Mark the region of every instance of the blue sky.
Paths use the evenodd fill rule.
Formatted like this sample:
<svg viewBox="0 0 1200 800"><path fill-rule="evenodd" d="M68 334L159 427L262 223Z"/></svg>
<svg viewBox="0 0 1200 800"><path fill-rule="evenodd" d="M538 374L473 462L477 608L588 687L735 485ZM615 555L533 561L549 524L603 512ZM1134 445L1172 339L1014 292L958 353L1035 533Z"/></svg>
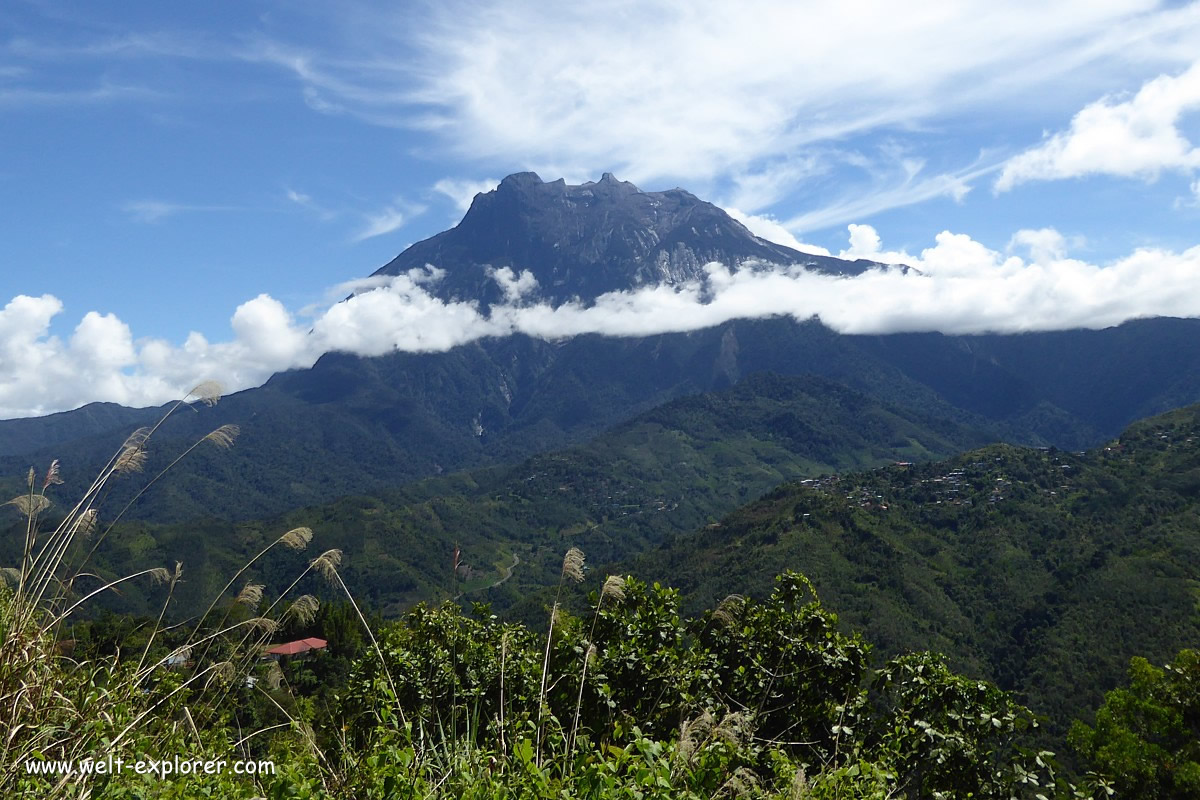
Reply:
<svg viewBox="0 0 1200 800"><path fill-rule="evenodd" d="M43 413L102 398L137 405L168 399L191 372L215 372L234 389L256 384L276 369L307 364L319 353L296 334L323 319L343 283L369 274L409 244L455 224L471 194L520 169L579 183L610 171L649 190L681 186L730 210L761 235L834 253L919 264L979 264L984 269L1070 262L1077 297L1103 290L1131 296L1112 276L1165 274L1187 284L1200 216L1200 4L1142 2L967 2L900 11L891 3L669 2L579 3L560 9L537 3L17 2L0 5L0 305L27 296L0 314L0 417ZM1193 306L1147 298L1111 316L1104 301L1062 311L1063 324L1100 325L1147 313L1189 314ZM972 311L988 329L1045 328L1056 311L1025 320ZM907 326L968 331L972 326L932 313ZM403 337L351 347L331 332L328 344L367 353L402 345ZM460 324L466 311L440 309L439 325ZM420 286L401 286L408 314Z"/></svg>

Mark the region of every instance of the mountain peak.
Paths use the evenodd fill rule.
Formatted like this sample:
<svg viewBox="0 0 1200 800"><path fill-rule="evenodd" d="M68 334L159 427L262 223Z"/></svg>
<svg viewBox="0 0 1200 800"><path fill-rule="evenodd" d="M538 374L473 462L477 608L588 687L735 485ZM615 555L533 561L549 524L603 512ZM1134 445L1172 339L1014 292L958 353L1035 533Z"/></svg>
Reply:
<svg viewBox="0 0 1200 800"><path fill-rule="evenodd" d="M544 185L544 182L536 172L529 171L510 174L501 181L498 187L500 189L512 189L529 186L537 186Z"/></svg>
<svg viewBox="0 0 1200 800"><path fill-rule="evenodd" d="M549 198L565 196L580 199L595 195L599 193L605 196L616 194L641 194L640 189L631 182L621 181L612 172L605 172L599 181L587 181L578 185L567 184L562 178L547 183L535 172L528 171L510 174L501 181L495 192L502 194L518 193L530 196L541 196Z"/></svg>
<svg viewBox="0 0 1200 800"><path fill-rule="evenodd" d="M504 299L503 291L492 275L500 268L531 272L538 282L537 295L556 304L577 298L588 302L605 293L661 283L676 284L705 278L704 265L716 261L734 268L750 259L781 264L808 264L818 269L836 272L862 271L847 262L805 254L757 237L720 208L680 189L648 193L606 171L599 180L569 185L562 178L547 183L535 171L507 175L493 191L478 194L458 226L410 247L374 274L398 274L430 264L448 273L436 290L442 297L478 301L486 306Z"/></svg>

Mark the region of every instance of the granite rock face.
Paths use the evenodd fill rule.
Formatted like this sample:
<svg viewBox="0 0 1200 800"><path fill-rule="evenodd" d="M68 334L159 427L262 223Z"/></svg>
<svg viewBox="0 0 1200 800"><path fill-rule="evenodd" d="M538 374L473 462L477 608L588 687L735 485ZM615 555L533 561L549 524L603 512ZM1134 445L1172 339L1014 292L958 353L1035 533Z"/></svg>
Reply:
<svg viewBox="0 0 1200 800"><path fill-rule="evenodd" d="M714 260L735 269L749 260L778 264L805 264L818 271L853 275L873 265L867 261L852 262L807 254L759 238L721 209L681 189L646 193L606 172L600 181L569 186L563 179L545 183L536 173L526 172L507 176L494 191L479 194L458 226L413 245L374 274L393 275L430 265L447 272L433 291L447 299L476 300L486 306L502 301L504 293L491 273L506 266L517 274L527 269L537 280L536 297L556 304L577 298L587 303L603 293L663 283L676 284L704 277L704 266Z"/></svg>

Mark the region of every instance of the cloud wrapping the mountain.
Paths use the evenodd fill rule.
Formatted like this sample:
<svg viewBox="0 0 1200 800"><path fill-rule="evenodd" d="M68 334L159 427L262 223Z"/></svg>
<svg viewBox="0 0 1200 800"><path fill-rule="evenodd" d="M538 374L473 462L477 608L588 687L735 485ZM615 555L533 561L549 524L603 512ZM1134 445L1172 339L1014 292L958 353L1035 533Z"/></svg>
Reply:
<svg viewBox="0 0 1200 800"><path fill-rule="evenodd" d="M885 250L876 230L867 225L851 225L849 246L840 256L906 264L914 270L881 267L853 277L829 276L798 268L749 263L738 270L710 263L703 280L676 286L659 285L603 295L590 303L573 302L554 307L537 301L536 282L530 273L499 269L492 276L506 293L506 303L484 310L473 303L439 299L434 292L444 273L433 266L390 278L356 282L351 297L299 316L265 293L242 304L233 312L230 341L212 342L195 332L180 346L158 339L139 339L113 314L86 313L68 339L51 334L51 321L65 309L52 295L16 297L0 311L0 418L43 414L100 399L135 406L167 402L203 379L217 379L231 391L256 386L278 370L310 367L321 355L332 350L373 357L395 351L438 352L487 337L521 334L556 340L578 335L641 336L701 329L733 319L790 316L803 321L815 317L838 332L854 334L930 331L960 334L1106 327L1145 316L1200 317L1200 246L1181 252L1144 248L1104 267L1067 257L1067 239L1052 229L1018 231L1004 254L988 248L968 236L947 231L938 235L934 245L918 254Z"/></svg>
<svg viewBox="0 0 1200 800"><path fill-rule="evenodd" d="M725 211L736 220L740 222L754 234L769 241L789 247L801 252L825 256L831 255L827 248L801 241L772 216L748 214L735 207L726 207Z"/></svg>

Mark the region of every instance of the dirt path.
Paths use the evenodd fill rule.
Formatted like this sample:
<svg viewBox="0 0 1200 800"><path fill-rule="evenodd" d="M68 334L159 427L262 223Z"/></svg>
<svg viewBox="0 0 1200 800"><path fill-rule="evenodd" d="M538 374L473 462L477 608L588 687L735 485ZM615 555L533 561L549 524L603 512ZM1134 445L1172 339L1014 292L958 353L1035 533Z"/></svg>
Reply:
<svg viewBox="0 0 1200 800"><path fill-rule="evenodd" d="M513 555L513 563L506 568L502 568L502 577L495 582L486 587L487 589L496 588L508 580L512 575L516 567L520 562L519 556L515 552Z"/></svg>
<svg viewBox="0 0 1200 800"><path fill-rule="evenodd" d="M456 601L466 595L488 590L498 587L511 578L514 572L515 568L520 562L519 556L514 552L512 564L506 567L501 567L501 577L488 585L460 593L452 599Z"/></svg>

